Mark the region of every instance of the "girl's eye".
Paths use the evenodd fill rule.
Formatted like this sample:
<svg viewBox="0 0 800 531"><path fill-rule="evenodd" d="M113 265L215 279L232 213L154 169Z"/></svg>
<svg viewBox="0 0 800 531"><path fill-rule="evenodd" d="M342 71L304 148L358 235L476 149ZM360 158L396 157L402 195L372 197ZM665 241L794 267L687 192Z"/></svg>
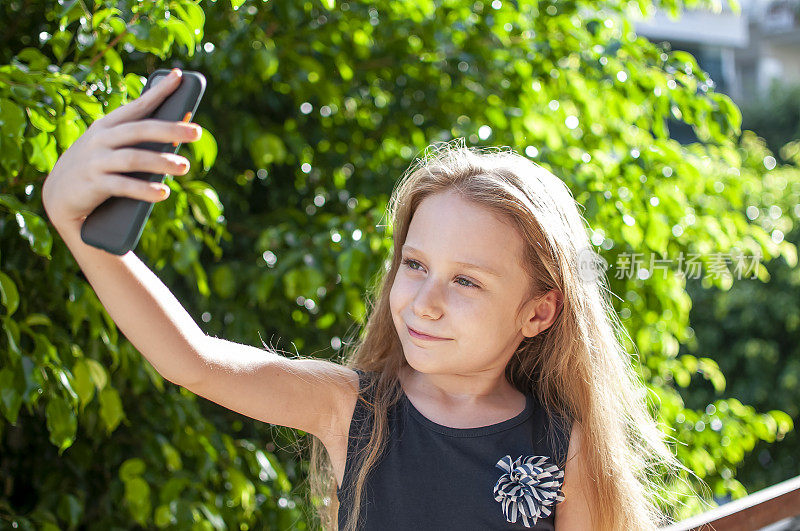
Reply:
<svg viewBox="0 0 800 531"><path fill-rule="evenodd" d="M411 266L411 264L419 265L419 263L412 259L406 258L402 260L402 264L406 266L415 271L418 270ZM464 287L471 288L479 288L477 285L463 277L457 278L466 282L470 285L459 284Z"/></svg>

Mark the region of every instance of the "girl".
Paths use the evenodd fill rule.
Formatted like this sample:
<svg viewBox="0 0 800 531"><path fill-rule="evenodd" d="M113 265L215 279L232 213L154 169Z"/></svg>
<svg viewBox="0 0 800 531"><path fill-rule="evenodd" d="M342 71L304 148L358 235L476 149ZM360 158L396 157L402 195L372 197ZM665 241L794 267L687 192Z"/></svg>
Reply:
<svg viewBox="0 0 800 531"><path fill-rule="evenodd" d="M289 359L277 353L206 336L157 277L131 251L122 257L85 245L80 238L80 224L93 209L113 194L154 202L164 199L159 185L120 175L124 170L185 174L189 163L184 157L128 148L140 142L196 141L201 134L188 124L143 119L181 82L177 71L137 99L95 122L59 159L41 190L44 208L113 319L125 335L165 378L225 407L262 421L312 433L311 500L325 500L319 510L325 529L361 529L653 529L660 522L655 481L646 474L651 464L686 469L674 458L648 411L645 392L615 334L622 329L605 297L605 276L591 267L600 257L593 255L577 205L562 180L512 151L468 150L460 138L409 169L394 192L390 206L395 245L362 339L341 364L313 358Z"/></svg>

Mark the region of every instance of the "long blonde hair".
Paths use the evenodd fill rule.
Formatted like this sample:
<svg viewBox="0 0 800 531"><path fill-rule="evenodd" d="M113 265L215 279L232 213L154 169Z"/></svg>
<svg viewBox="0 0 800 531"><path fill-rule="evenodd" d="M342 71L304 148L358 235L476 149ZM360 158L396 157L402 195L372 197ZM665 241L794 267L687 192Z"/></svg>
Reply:
<svg viewBox="0 0 800 531"><path fill-rule="evenodd" d="M585 222L568 187L557 176L508 148L467 148L462 137L449 142L434 143L403 174L391 196L388 215L392 222L393 252L390 267L379 272L367 295L369 314L362 339L346 345L341 364L376 374L371 383L375 401L365 401L374 420L368 444L360 455L351 456L355 480L346 493L352 507L342 531L357 530L365 479L385 449L388 435L387 412L402 395L398 374L406 363L390 311L389 294L400 263L401 252L413 214L422 200L432 194L455 190L463 198L509 221L524 239L523 267L531 280L526 300L537 298L554 289L560 293L562 305L558 317L547 330L521 342L505 369L507 380L522 393L534 392L545 407L580 424L584 434L584 460L593 485L589 490L595 509L592 529L651 529L668 522L658 503L666 504L665 474L673 478L680 469L697 477L674 457L649 410L646 389L621 341L625 331L608 299L607 278L598 265L603 262L590 246ZM319 439L312 437L309 476L310 500L324 530L338 529L337 515L340 503L336 495L336 482L328 454Z"/></svg>

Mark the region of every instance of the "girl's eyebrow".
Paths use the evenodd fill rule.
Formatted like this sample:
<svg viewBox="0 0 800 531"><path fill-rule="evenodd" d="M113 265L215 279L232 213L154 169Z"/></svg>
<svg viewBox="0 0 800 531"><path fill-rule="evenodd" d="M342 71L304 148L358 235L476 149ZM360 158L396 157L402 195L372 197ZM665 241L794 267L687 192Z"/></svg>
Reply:
<svg viewBox="0 0 800 531"><path fill-rule="evenodd" d="M486 266L464 262L451 262L454 264L461 267L474 270L481 271L490 275L497 277L501 277L502 275L490 268ZM407 244L402 245L402 249L407 249L415 252L421 254L419 255L425 256L425 253L418 249Z"/></svg>

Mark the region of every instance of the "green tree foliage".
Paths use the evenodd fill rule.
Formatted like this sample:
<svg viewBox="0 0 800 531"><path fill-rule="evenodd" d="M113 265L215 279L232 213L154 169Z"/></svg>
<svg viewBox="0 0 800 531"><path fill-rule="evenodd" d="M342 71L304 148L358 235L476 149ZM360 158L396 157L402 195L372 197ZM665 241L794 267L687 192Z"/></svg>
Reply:
<svg viewBox="0 0 800 531"><path fill-rule="evenodd" d="M787 241L775 242L765 228L746 217L746 209L784 190L764 177L767 169L746 164L747 151L739 145L741 113L727 96L718 94L690 54L660 49L634 33L626 8L652 9L651 2L493 1L316 1L66 0L59 2L9 0L0 4L4 32L0 38L0 287L3 332L0 353L0 518L23 529L160 527L178 529L306 528L308 520L300 491L306 464L284 449L307 435L248 421L163 380L116 329L42 211L39 187L58 157L96 118L139 95L147 74L156 68L178 66L205 74L209 88L194 120L205 128L203 139L182 149L193 163L188 175L167 178L173 193L154 209L135 252L154 269L210 335L250 344L278 335L304 354L332 358L366 319L365 294L391 247L384 212L395 179L430 142L464 136L471 145L510 145L566 180L586 210L595 243L612 266L608 273L641 373L649 384L658 421L677 439L676 453L719 494L746 492L731 472L757 441L772 442L794 428L782 410L757 411L726 395L718 352L679 355L679 346L691 341L687 284L675 263L647 278L621 268L630 252L675 260L680 253L698 253L703 266L713 265L713 254L738 251L796 264L796 247ZM720 394L714 410L686 408L679 390L700 372ZM668 117L692 125L702 144L682 146L669 138ZM664 509L679 519L700 509L680 491L664 494ZM721 274L711 284L728 290L732 278ZM797 165L785 169L796 191ZM670 0L660 4L675 13L683 4ZM768 279L764 265L754 269L760 282ZM697 419L713 429L697 430Z"/></svg>
<svg viewBox="0 0 800 531"><path fill-rule="evenodd" d="M688 287L693 303L691 319L694 336L682 351L714 353L727 384L724 392L718 392L698 375L688 387L679 389L691 409L715 408L707 406L723 395L734 398L758 411L780 410L790 415L793 424L800 420L800 326L800 269L780 257L765 264L770 279L768 283L739 280L728 291L694 279ZM795 245L800 244L800 229L796 221L800 213L800 190L796 168L777 166L775 159L763 140L746 130L741 143L744 148L743 166L762 174L766 189L762 198L752 197L745 214L777 240L785 239ZM773 434L780 444L773 444L773 438L752 438L744 449L751 450L744 458L716 468L718 473L727 476L735 473L731 466L737 467L735 474L751 493L798 475L800 444L795 430L788 433L766 423L762 428L763 432ZM800 162L800 141L785 143L780 151L785 160Z"/></svg>

